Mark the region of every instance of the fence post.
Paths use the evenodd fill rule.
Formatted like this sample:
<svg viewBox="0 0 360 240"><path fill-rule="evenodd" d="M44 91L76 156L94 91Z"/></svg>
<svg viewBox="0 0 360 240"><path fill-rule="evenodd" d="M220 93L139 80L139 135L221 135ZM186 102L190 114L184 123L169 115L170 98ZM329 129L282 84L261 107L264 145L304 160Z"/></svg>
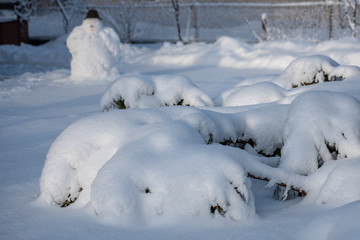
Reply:
<svg viewBox="0 0 360 240"><path fill-rule="evenodd" d="M199 34L198 19L198 3L197 5L196 0L194 6L193 4L194 8L193 7L194 15L194 20L195 36L195 41L198 41L199 39Z"/></svg>
<svg viewBox="0 0 360 240"><path fill-rule="evenodd" d="M331 1L328 6L329 18L329 40L332 40L333 36L333 4Z"/></svg>
<svg viewBox="0 0 360 240"><path fill-rule="evenodd" d="M354 30L352 34L353 37L356 38L357 24L357 12L358 2L359 1L355 0L354 7L353 17L354 21Z"/></svg>
<svg viewBox="0 0 360 240"><path fill-rule="evenodd" d="M262 40L265 41L267 40L267 25L266 27L267 22L266 13L262 13Z"/></svg>
<svg viewBox="0 0 360 240"><path fill-rule="evenodd" d="M181 31L180 18L180 9L179 0L171 0L172 5L175 13L175 17L177 29L178 35L178 39L180 42L184 42L181 35Z"/></svg>

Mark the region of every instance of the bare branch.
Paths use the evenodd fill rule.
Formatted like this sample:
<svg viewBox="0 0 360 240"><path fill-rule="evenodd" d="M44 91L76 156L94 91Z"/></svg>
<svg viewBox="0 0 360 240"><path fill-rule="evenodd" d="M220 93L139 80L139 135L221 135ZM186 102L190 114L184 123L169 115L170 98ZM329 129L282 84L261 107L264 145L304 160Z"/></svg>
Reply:
<svg viewBox="0 0 360 240"><path fill-rule="evenodd" d="M306 196L307 194L308 193L304 190L298 187L292 186L290 186L290 189L297 192L302 196ZM250 173L247 173L247 176L254 179L265 181L269 182L270 180L269 178L265 177L266 178L260 177L258 177ZM287 186L287 184L285 183L277 183L278 185L286 188Z"/></svg>

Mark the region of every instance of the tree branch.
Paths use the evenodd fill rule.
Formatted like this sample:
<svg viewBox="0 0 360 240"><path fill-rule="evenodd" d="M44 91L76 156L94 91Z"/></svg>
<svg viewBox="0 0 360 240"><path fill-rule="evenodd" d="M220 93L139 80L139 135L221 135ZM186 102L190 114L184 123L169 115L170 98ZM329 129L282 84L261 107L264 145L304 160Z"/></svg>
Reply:
<svg viewBox="0 0 360 240"><path fill-rule="evenodd" d="M300 188L292 186L290 186L290 189L297 192L302 196L306 196L307 194L308 193L304 190ZM250 173L247 173L247 176L251 178L263 181L265 181L269 182L270 180L270 179L266 177L264 178L256 176ZM277 183L278 185L286 188L287 186L287 184L283 183Z"/></svg>

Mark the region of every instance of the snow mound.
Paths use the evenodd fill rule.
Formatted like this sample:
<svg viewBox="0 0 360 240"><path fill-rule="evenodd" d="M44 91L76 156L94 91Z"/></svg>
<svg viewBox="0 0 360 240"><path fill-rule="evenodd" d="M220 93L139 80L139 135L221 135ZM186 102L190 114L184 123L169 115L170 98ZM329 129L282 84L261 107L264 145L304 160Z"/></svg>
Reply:
<svg viewBox="0 0 360 240"><path fill-rule="evenodd" d="M289 64L289 65L281 75L273 81L273 82L286 89L296 88L296 87L319 83L331 81L339 81L343 80L360 73L360 68L355 66L351 66L339 65L336 61L329 57L321 55L316 55L314 56L302 57L298 58Z"/></svg>
<svg viewBox="0 0 360 240"><path fill-rule="evenodd" d="M285 90L277 85L273 83L269 82L262 82L251 85L240 86L230 89L224 92L218 97L217 104L224 106L242 106L260 104L264 103L273 102L281 99L286 96L285 94Z"/></svg>
<svg viewBox="0 0 360 240"><path fill-rule="evenodd" d="M356 201L335 209L334 209L322 214L318 215L307 224L305 226L302 230L300 234L295 239L301 240L302 239L327 240L330 239L342 239L355 240L358 238L359 234L358 218L360 213L360 201Z"/></svg>
<svg viewBox="0 0 360 240"><path fill-rule="evenodd" d="M286 122L284 133L284 145L281 158L280 167L296 173L305 175L310 174L323 165L328 160L359 156L360 154L360 102L355 98L346 94L333 92L318 91L304 93L296 98L291 104Z"/></svg>
<svg viewBox="0 0 360 240"><path fill-rule="evenodd" d="M101 105L102 111L107 111L113 108L123 109L128 108L154 108L164 106L178 105L199 106L213 106L213 103L210 97L199 88L189 79L183 76L166 75L152 76L137 74L130 74L122 76L112 83L105 92L101 100Z"/></svg>
<svg viewBox="0 0 360 240"><path fill-rule="evenodd" d="M324 184L321 188L318 194L316 202L319 204L325 204L337 207L347 204L351 202L360 200L360 191L359 187L360 183L360 177L359 173L360 169L360 163L359 158L355 159L350 159L345 161L330 172Z"/></svg>

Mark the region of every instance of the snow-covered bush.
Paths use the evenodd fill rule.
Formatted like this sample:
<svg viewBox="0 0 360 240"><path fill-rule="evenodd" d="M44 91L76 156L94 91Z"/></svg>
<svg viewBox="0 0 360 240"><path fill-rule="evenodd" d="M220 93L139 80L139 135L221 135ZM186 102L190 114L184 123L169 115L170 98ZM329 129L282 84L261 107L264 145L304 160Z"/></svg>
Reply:
<svg viewBox="0 0 360 240"><path fill-rule="evenodd" d="M274 105L254 109L230 115L233 122L235 123L232 131L236 134L235 138L229 133L223 130L226 136L232 136L232 138L227 138L217 139L216 142L224 143L224 144L241 148L251 153L258 154L265 156L273 156L278 155L283 145L282 134L285 121L287 116L288 106L286 105Z"/></svg>
<svg viewBox="0 0 360 240"><path fill-rule="evenodd" d="M360 102L355 98L346 94L333 92L318 91L304 93L296 98L291 104L288 115L284 132L284 146L282 149L280 167L295 173L306 175L310 174L323 165L323 163L329 160L358 156L360 155Z"/></svg>
<svg viewBox="0 0 360 240"><path fill-rule="evenodd" d="M71 125L60 134L51 146L48 152L40 181L41 199L49 203L59 205L64 207L77 200L77 202L85 202L89 201L90 189L91 184L101 166L116 152L121 141L121 136L126 133L126 127L120 131L113 131L119 123L125 126L132 126L134 123L123 120L115 121L115 119L98 116L95 116L90 118L86 118L76 122ZM82 198L78 199L81 193Z"/></svg>
<svg viewBox="0 0 360 240"><path fill-rule="evenodd" d="M111 217L112 221L124 223L139 222L150 224L157 221L165 222L172 219L190 216L205 216L218 215L238 221L246 221L255 215L254 202L249 183L241 166L235 159L231 157L221 145L205 145L203 140L199 133L185 123L176 121L167 123L156 123L147 125L134 131L135 138L119 149L116 155L101 168L92 186L92 191L91 195L92 203L97 214Z"/></svg>
<svg viewBox="0 0 360 240"><path fill-rule="evenodd" d="M123 75L110 85L104 94L101 100L101 104L102 112L113 108L123 109L128 108L152 108L164 106L178 105L199 106L213 106L211 98L187 78L183 76L167 75L152 76L137 74L131 74L127 75Z"/></svg>
<svg viewBox="0 0 360 240"><path fill-rule="evenodd" d="M114 111L82 119L69 126L56 140L49 150L40 181L40 199L48 203L65 207L71 204L83 206L89 202L98 215L113 218L120 223L137 222L150 223L154 218L165 219L172 216L182 217L191 216L207 216L218 215L238 221L244 221L255 215L254 201L250 188L250 184L238 160L240 157L250 158L250 154L236 155L229 153L229 147L216 144L206 144L211 131L216 139L224 132L224 128L234 128L234 126L219 126L226 121L231 121L231 117L216 113L204 112L195 108L173 107L148 110L144 109L134 109L130 111ZM224 121L217 119L223 115ZM219 134L215 129L220 129Z"/></svg>
<svg viewBox="0 0 360 240"><path fill-rule="evenodd" d="M331 81L340 81L360 73L360 68L355 66L350 66L340 65L335 61L331 58L326 56L320 55L316 55L314 56L302 57L298 58L291 62L284 72L277 78L273 82L286 89L296 88L296 87Z"/></svg>

